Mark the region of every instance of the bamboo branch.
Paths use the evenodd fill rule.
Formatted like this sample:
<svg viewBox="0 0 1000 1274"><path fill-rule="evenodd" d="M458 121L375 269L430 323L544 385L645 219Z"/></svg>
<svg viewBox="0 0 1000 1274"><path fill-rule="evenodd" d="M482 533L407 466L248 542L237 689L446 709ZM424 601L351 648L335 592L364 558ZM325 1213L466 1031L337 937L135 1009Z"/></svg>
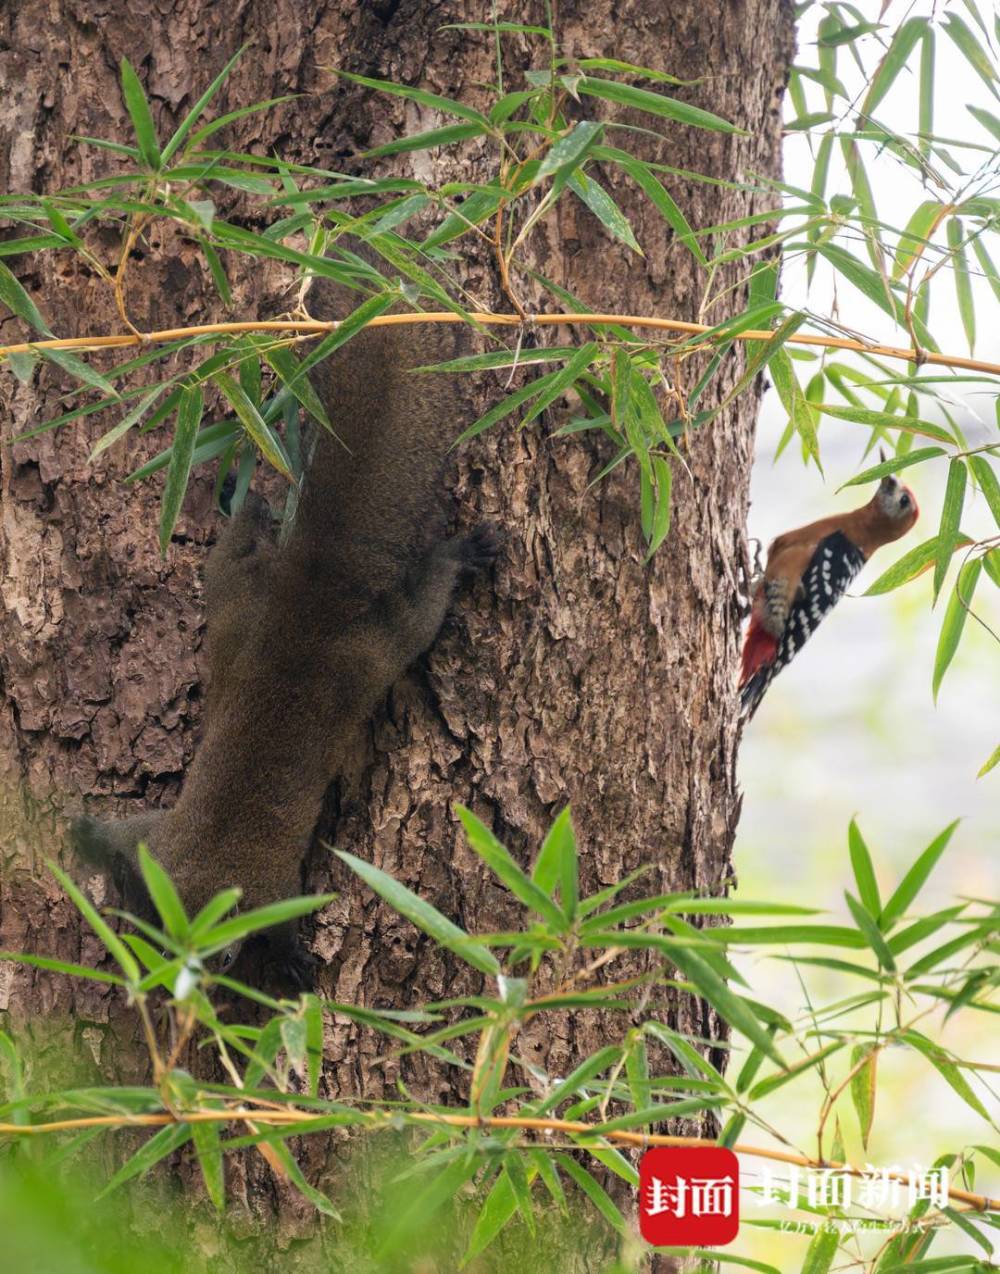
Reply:
<svg viewBox="0 0 1000 1274"><path fill-rule="evenodd" d="M705 1138L635 1132L618 1129L602 1131L601 1126L584 1122L524 1116L477 1116L420 1111L408 1112L365 1112L364 1117L374 1126L392 1126L401 1115L407 1120L453 1127L480 1128L510 1128L588 1136L643 1148L658 1146L681 1147L716 1147L718 1142ZM325 1114L295 1109L250 1109L242 1106L220 1110L200 1110L185 1112L181 1118L168 1113L127 1116L90 1116L30 1125L0 1123L0 1135L21 1136L102 1127L164 1126L175 1123L223 1122L252 1120L261 1124L292 1126L323 1118ZM864 1170L842 1162L812 1159L797 1153L737 1143L730 1148L736 1153L818 1170L842 1172L861 1179L866 1175ZM1000 1199L968 1192L948 1184L949 1197L982 1212L1000 1212ZM907 1174L888 1168L884 1175L902 1184L908 1184Z"/></svg>
<svg viewBox="0 0 1000 1274"><path fill-rule="evenodd" d="M235 335L250 332L286 332L306 336L322 335L336 330L340 323L302 320L263 320L209 324L139 333L43 340L0 346L0 356L46 350L93 350L105 348L124 348L170 342L190 337ZM552 313L529 315L523 321L519 315L473 311L468 315L474 322L488 326L542 326L611 324L701 336L713 329L704 324L656 317L602 313ZM794 334L784 339L789 344L850 351L922 364L930 364L1000 376L1000 364L955 355L829 336ZM440 312L385 314L373 318L368 325L372 327L426 323L460 323L465 321L457 312ZM714 341L769 341L775 339L776 331L768 329L716 335Z"/></svg>

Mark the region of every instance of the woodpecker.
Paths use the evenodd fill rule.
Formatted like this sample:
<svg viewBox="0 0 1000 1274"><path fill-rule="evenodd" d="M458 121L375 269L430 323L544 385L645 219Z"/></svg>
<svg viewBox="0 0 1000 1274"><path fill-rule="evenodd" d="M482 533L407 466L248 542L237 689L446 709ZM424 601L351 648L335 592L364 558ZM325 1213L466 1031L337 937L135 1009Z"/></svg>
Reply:
<svg viewBox="0 0 1000 1274"><path fill-rule="evenodd" d="M780 535L770 544L766 568L753 588L750 622L743 645L740 683L741 709L747 719L752 718L773 678L786 666L837 602L875 550L906 535L920 514L913 492L893 476L884 477L868 504L842 515L833 515Z"/></svg>

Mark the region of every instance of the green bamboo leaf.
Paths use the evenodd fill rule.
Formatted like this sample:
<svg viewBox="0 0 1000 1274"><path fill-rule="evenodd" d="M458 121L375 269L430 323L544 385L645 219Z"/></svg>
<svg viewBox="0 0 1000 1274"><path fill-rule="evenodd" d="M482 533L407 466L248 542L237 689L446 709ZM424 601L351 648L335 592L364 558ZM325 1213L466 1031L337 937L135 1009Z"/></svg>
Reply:
<svg viewBox="0 0 1000 1274"><path fill-rule="evenodd" d="M567 185L585 204L609 231L613 236L623 242L640 256L644 255L627 219L612 199L598 182L578 168L569 178Z"/></svg>
<svg viewBox="0 0 1000 1274"><path fill-rule="evenodd" d="M485 825L469 810L461 804L456 804L455 810L462 824L469 844L497 876L523 904L538 914L558 933L565 931L568 923L562 912L540 886L521 869L509 852Z"/></svg>
<svg viewBox="0 0 1000 1274"><path fill-rule="evenodd" d="M949 11L944 22L944 29L971 67L987 86L996 98L998 95L996 85L997 73L986 50L980 43L972 31L961 17L953 11Z"/></svg>
<svg viewBox="0 0 1000 1274"><path fill-rule="evenodd" d="M995 298L1000 302L1000 276L983 242L982 235L972 239L972 247L983 274L992 290Z"/></svg>
<svg viewBox="0 0 1000 1274"><path fill-rule="evenodd" d="M942 622L935 658L932 683L932 692L935 703L941 683L957 649L965 624L971 602L982 567L982 558L976 558L965 563L960 570Z"/></svg>
<svg viewBox="0 0 1000 1274"><path fill-rule="evenodd" d="M880 479L884 476L897 473L909 467L946 454L942 447L926 447L917 449L890 459L865 470L840 486L838 491L852 486L866 484Z"/></svg>
<svg viewBox="0 0 1000 1274"><path fill-rule="evenodd" d="M133 1178L148 1173L154 1165L185 1144L192 1136L191 1126L183 1123L172 1123L161 1128L118 1170L100 1193L95 1197L102 1199Z"/></svg>
<svg viewBox="0 0 1000 1274"><path fill-rule="evenodd" d="M554 820L544 840L532 872L532 878L538 886L551 896L557 884L560 890L560 900L564 914L571 923L574 919L578 903L578 854L570 807L566 806Z"/></svg>
<svg viewBox="0 0 1000 1274"><path fill-rule="evenodd" d="M990 462L984 455L973 455L969 460L973 475L983 494L999 528L1000 526L1000 483Z"/></svg>
<svg viewBox="0 0 1000 1274"><path fill-rule="evenodd" d="M965 1079L960 1069L939 1046L913 1029L902 1032L901 1039L923 1055L965 1102L985 1120L992 1125L994 1121L986 1108Z"/></svg>
<svg viewBox="0 0 1000 1274"><path fill-rule="evenodd" d="M564 170L571 170L577 167L594 144L599 140L603 130L603 124L596 121L583 120L576 124L553 144L545 154L535 175L535 181L539 182Z"/></svg>
<svg viewBox="0 0 1000 1274"><path fill-rule="evenodd" d="M891 591L929 570L939 556L939 537L935 536L910 550L891 567L882 574L865 592L865 596L879 595ZM969 537L962 535L953 547L954 551L971 543Z"/></svg>
<svg viewBox="0 0 1000 1274"><path fill-rule="evenodd" d="M236 886L219 892L199 911L190 924L190 935L192 942L196 942L214 926L224 916L236 906L242 895L242 890Z"/></svg>
<svg viewBox="0 0 1000 1274"><path fill-rule="evenodd" d="M452 446L457 446L482 433L516 410L522 404L539 394L546 392L560 372L556 371L548 373L521 387L496 404L462 433Z"/></svg>
<svg viewBox="0 0 1000 1274"><path fill-rule="evenodd" d="M659 548L669 531L671 519L671 500L672 472L666 460L655 454L652 458L653 471L655 476L655 491L656 497L648 540L648 549L643 561L648 562Z"/></svg>
<svg viewBox="0 0 1000 1274"><path fill-rule="evenodd" d="M926 421L913 419L908 417L872 409L822 403L816 405L816 410L825 415L874 428L888 428L900 430L906 433L921 434L949 444L954 444L954 437L944 428Z"/></svg>
<svg viewBox="0 0 1000 1274"><path fill-rule="evenodd" d="M370 78L344 71L338 70L336 75L353 83L382 92L407 99L439 111L444 114L456 116L465 120L486 126L488 122L480 112L461 102L409 86L385 80Z"/></svg>
<svg viewBox="0 0 1000 1274"><path fill-rule="evenodd" d="M701 265L707 266L707 259L689 222L673 198L649 168L640 161L626 152L607 147L596 147L594 157L617 163L642 190L674 231L678 239L692 254Z"/></svg>
<svg viewBox="0 0 1000 1274"><path fill-rule="evenodd" d="M86 361L68 350L58 349L42 349L37 351L44 360L55 364L65 371L101 393L119 401L121 397L112 382L92 367Z"/></svg>
<svg viewBox="0 0 1000 1274"><path fill-rule="evenodd" d="M598 1211L615 1230L624 1236L630 1231L628 1225L618 1208L604 1189L586 1169L568 1154L556 1152L554 1158L566 1173L592 1202Z"/></svg>
<svg viewBox="0 0 1000 1274"><path fill-rule="evenodd" d="M836 1229L823 1226L818 1228L810 1241L802 1268L801 1274L829 1274L839 1246L839 1235Z"/></svg>
<svg viewBox="0 0 1000 1274"><path fill-rule="evenodd" d="M145 163L151 171L158 172L162 166L160 153L149 103L141 83L135 71L126 58L122 57L120 67L122 93L134 127L139 150Z"/></svg>
<svg viewBox="0 0 1000 1274"><path fill-rule="evenodd" d="M181 146L213 97L228 77L232 69L247 47L244 43L227 62L218 75L194 105L163 149L161 162L164 167Z"/></svg>
<svg viewBox="0 0 1000 1274"><path fill-rule="evenodd" d="M800 436L805 453L813 458L822 473L816 419L816 408L805 398L786 348L768 353L767 364L771 372L775 388L794 429Z"/></svg>
<svg viewBox="0 0 1000 1274"><path fill-rule="evenodd" d="M874 916L846 890L844 896L853 917L867 944L876 956L881 967L893 973L896 967L894 958L881 932Z"/></svg>
<svg viewBox="0 0 1000 1274"><path fill-rule="evenodd" d="M867 1150L874 1117L879 1049L873 1044L859 1044L854 1047L851 1056L851 1070L855 1072L852 1076L850 1086L852 1100L859 1124L863 1147Z"/></svg>
<svg viewBox="0 0 1000 1274"><path fill-rule="evenodd" d="M361 157L367 159L440 147L449 145L483 135L488 131L488 126L470 123L440 127L399 139L373 148L363 153Z"/></svg>
<svg viewBox="0 0 1000 1274"><path fill-rule="evenodd" d="M905 20L896 31L888 48L870 82L868 90L860 108L862 115L868 116L872 115L906 64L918 40L922 38L929 25L928 18L917 17Z"/></svg>
<svg viewBox="0 0 1000 1274"><path fill-rule="evenodd" d="M199 385L185 387L181 396L167 476L161 501L159 540L161 555L165 557L187 488L196 442L204 405L203 394Z"/></svg>
<svg viewBox="0 0 1000 1274"><path fill-rule="evenodd" d="M198 1121L190 1124L190 1132L209 1199L218 1212L223 1212L225 1205L225 1194L223 1168L219 1123Z"/></svg>
<svg viewBox="0 0 1000 1274"><path fill-rule="evenodd" d="M190 930L186 914L175 886L165 871L149 852L145 844L140 844L138 850L138 859L141 872L151 899L166 930L172 937L182 943L187 937Z"/></svg>
<svg viewBox="0 0 1000 1274"><path fill-rule="evenodd" d="M121 986L125 986L125 981L119 976L100 969L30 954L0 951L0 962L6 961L24 964L48 971L61 973L65 975Z"/></svg>
<svg viewBox="0 0 1000 1274"><path fill-rule="evenodd" d="M276 437L262 418L255 404L251 402L242 388L230 374L219 371L211 377L229 402L247 433L267 461L279 472L291 481L295 479Z"/></svg>
<svg viewBox="0 0 1000 1274"><path fill-rule="evenodd" d="M200 944L205 955L210 956L246 936L290 921L320 909L334 898L333 894L289 898L242 913L219 924L201 937Z"/></svg>
<svg viewBox="0 0 1000 1274"><path fill-rule="evenodd" d="M340 859L395 910L408 919L440 945L452 950L468 963L481 972L495 976L500 974L501 966L488 948L477 943L461 928L443 915L435 908L392 877L375 866L344 851L334 851Z"/></svg>
<svg viewBox="0 0 1000 1274"><path fill-rule="evenodd" d="M746 1000L732 992L707 961L692 950L678 945L670 948L669 958L729 1025L740 1031L753 1044L757 1045L771 1060L784 1069L785 1064L768 1031L764 1028Z"/></svg>
<svg viewBox="0 0 1000 1274"><path fill-rule="evenodd" d="M506 1173L501 1173L482 1204L467 1248L461 1262L460 1268L464 1268L488 1247L514 1215L518 1207L510 1177Z"/></svg>
<svg viewBox="0 0 1000 1274"><path fill-rule="evenodd" d="M0 301L15 314L46 337L52 337L51 329L21 284L7 266L0 260Z"/></svg>
<svg viewBox="0 0 1000 1274"><path fill-rule="evenodd" d="M334 432L324 405L308 378L302 371L302 365L287 347L271 347L262 349L262 354L267 363L275 372L281 384L288 388L309 415L330 432Z"/></svg>
<svg viewBox="0 0 1000 1274"><path fill-rule="evenodd" d="M935 563L933 583L933 597L936 602L949 567L954 548L960 536L960 523L967 481L967 468L962 460L956 458L950 462L938 535L938 553Z"/></svg>
<svg viewBox="0 0 1000 1274"><path fill-rule="evenodd" d="M970 352L974 352L976 330L975 309L968 263L964 245L964 232L961 219L953 216L947 221L947 237L953 264L953 274L959 311Z"/></svg>
<svg viewBox="0 0 1000 1274"><path fill-rule="evenodd" d="M600 353L600 345L595 342L589 342L577 350L561 370L553 374L546 388L538 396L531 409L522 419L522 426L526 425L546 409L572 386ZM540 383L536 381L535 388Z"/></svg>
<svg viewBox="0 0 1000 1274"><path fill-rule="evenodd" d="M891 276L893 282L898 282L924 250L941 216L944 205L939 200L923 201L913 213L899 239L895 252L895 259Z"/></svg>
<svg viewBox="0 0 1000 1274"><path fill-rule="evenodd" d="M915 861L883 909L879 919L879 925L884 932L888 932L896 921L901 917L914 900L947 846L960 820L955 820L939 834Z"/></svg>
<svg viewBox="0 0 1000 1274"><path fill-rule="evenodd" d="M746 131L711 113L669 97L616 82L588 76L580 79L575 85L578 92L700 128L734 134L746 135Z"/></svg>
<svg viewBox="0 0 1000 1274"><path fill-rule="evenodd" d="M498 188L474 191L463 201L458 210L449 214L437 229L424 240L422 247L424 251L442 245L466 233L470 227L479 225L493 215L497 210L509 197L508 191ZM415 198L422 198L426 200L426 196L415 196Z"/></svg>
<svg viewBox="0 0 1000 1274"><path fill-rule="evenodd" d="M137 982L141 976L139 966L125 945L69 876L56 863L48 862L49 868L89 925L103 942L108 951L118 963L129 982Z"/></svg>
<svg viewBox="0 0 1000 1274"><path fill-rule="evenodd" d="M990 772L1000 764L1000 744L984 763L977 773L977 778L983 777Z"/></svg>
<svg viewBox="0 0 1000 1274"><path fill-rule="evenodd" d="M854 818L852 818L849 827L848 835L850 859L860 899L872 916L876 917L880 915L882 906L873 864L868 848Z"/></svg>
<svg viewBox="0 0 1000 1274"><path fill-rule="evenodd" d="M771 1075L754 1085L749 1094L750 1100L756 1101L770 1094L805 1072L818 1068L822 1062L845 1046L845 1041L838 1039L831 1041L815 1052L782 1069L779 1073Z"/></svg>
<svg viewBox="0 0 1000 1274"><path fill-rule="evenodd" d="M860 291L880 309L898 322L902 320L902 307L878 272L868 267L839 245L831 243L818 243L815 250L831 264L838 273Z"/></svg>
<svg viewBox="0 0 1000 1274"><path fill-rule="evenodd" d="M92 463L104 451L117 442L138 423L163 392L165 386L159 385L142 396L133 408L123 419L96 442L88 458L88 462Z"/></svg>
<svg viewBox="0 0 1000 1274"><path fill-rule="evenodd" d="M890 951L897 955L922 941L962 914L968 904L959 904L921 918L897 933L889 942Z"/></svg>

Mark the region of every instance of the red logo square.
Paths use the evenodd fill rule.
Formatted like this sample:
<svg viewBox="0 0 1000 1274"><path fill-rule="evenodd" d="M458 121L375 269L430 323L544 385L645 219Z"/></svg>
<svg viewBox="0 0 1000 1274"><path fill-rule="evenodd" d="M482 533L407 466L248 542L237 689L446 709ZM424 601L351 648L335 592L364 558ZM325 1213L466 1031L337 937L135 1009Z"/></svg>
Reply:
<svg viewBox="0 0 1000 1274"><path fill-rule="evenodd" d="M665 1147L648 1150L640 1160L639 1222L642 1238L654 1246L715 1246L728 1244L737 1237L739 1225L739 1170L737 1156L729 1149L718 1147Z"/></svg>

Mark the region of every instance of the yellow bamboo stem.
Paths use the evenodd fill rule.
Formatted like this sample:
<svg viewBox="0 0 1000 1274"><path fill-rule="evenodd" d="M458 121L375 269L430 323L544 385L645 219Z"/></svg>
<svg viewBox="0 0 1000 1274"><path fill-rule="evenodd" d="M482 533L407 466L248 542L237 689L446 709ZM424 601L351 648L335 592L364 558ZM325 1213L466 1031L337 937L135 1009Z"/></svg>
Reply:
<svg viewBox="0 0 1000 1274"><path fill-rule="evenodd" d="M174 1123L253 1121L277 1126L302 1124L323 1117L323 1113L292 1109L249 1109L242 1105L233 1109L186 1111L180 1119L169 1113L128 1116L90 1116L30 1125L0 1123L0 1135L20 1136L103 1127L163 1126ZM602 1131L601 1126L584 1122L524 1116L477 1116L420 1111L404 1113L408 1120L454 1127L507 1128L590 1136L643 1148L658 1146L683 1147L715 1147L717 1142L704 1138L644 1133L618 1129ZM863 1177L866 1171L838 1161L815 1160L794 1152L736 1143L732 1148L735 1153L813 1169L843 1172L855 1177ZM950 1198L967 1204L979 1211L1000 1211L1000 1199L973 1193L948 1185ZM399 1112L371 1112L366 1116L374 1125L391 1123ZM888 1168L886 1176L903 1184L908 1182L906 1174Z"/></svg>
<svg viewBox="0 0 1000 1274"><path fill-rule="evenodd" d="M262 320L209 324L139 333L41 340L0 346L0 356L50 349L88 350L142 346L208 335L236 335L249 332L282 332L306 336L323 334L336 330L340 323L304 320ZM705 324L647 316L600 313L551 313L534 315L522 320L518 315L486 312L469 312L473 320L485 326L545 326L610 324L695 335L705 334L712 329ZM930 364L1000 376L1000 364L966 357L829 336L794 334L785 340L791 344L849 351L923 364ZM445 310L441 312L384 314L370 320L370 327L424 323L459 323L463 316ZM771 341L777 334L772 330L748 330L731 335L724 333L712 338L716 341Z"/></svg>

